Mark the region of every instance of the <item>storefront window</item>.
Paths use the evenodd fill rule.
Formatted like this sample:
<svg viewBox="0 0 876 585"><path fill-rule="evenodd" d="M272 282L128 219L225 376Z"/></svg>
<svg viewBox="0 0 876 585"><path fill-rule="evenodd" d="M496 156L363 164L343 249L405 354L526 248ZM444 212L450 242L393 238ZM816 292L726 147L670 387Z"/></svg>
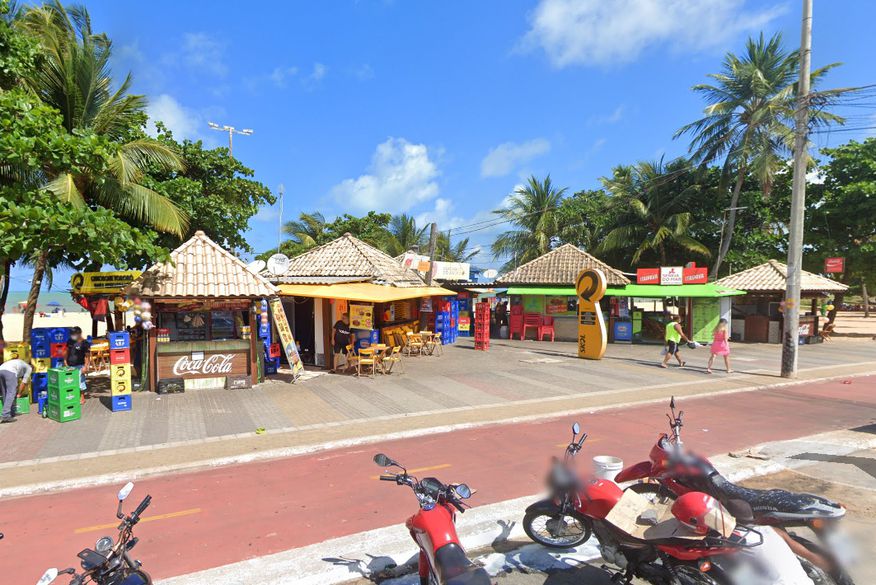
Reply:
<svg viewBox="0 0 876 585"><path fill-rule="evenodd" d="M207 320L211 317L208 312L180 312L176 313L161 313L160 327L168 329L171 341L200 341L207 340Z"/></svg>
<svg viewBox="0 0 876 585"><path fill-rule="evenodd" d="M236 338L235 333L234 313L231 311L213 311L211 324L212 340L224 340Z"/></svg>

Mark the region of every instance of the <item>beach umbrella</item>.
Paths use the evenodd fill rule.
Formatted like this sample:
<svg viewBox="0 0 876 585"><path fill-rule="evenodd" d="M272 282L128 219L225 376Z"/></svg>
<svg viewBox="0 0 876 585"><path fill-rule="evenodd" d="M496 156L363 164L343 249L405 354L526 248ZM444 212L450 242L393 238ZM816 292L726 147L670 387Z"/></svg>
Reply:
<svg viewBox="0 0 876 585"><path fill-rule="evenodd" d="M47 303L47 306L62 306L60 302L56 301L51 301Z"/></svg>

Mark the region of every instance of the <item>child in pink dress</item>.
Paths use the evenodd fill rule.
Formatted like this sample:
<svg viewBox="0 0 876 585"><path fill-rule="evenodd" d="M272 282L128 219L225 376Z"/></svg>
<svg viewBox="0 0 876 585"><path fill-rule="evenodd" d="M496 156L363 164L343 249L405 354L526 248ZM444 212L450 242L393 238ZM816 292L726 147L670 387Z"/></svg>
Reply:
<svg viewBox="0 0 876 585"><path fill-rule="evenodd" d="M712 375L712 366L716 356L723 356L727 373L732 373L730 362L729 333L727 328L728 320L721 318L713 333L713 340L710 348L711 352L706 372Z"/></svg>

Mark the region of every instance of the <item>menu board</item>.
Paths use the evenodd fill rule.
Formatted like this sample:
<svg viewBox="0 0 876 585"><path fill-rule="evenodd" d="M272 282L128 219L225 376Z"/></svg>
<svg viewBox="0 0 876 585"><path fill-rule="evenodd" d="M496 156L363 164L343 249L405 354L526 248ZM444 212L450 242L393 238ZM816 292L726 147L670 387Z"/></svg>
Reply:
<svg viewBox="0 0 876 585"><path fill-rule="evenodd" d="M373 305L363 305L350 303L349 309L350 325L352 329L361 329L370 330L374 328L373 309Z"/></svg>
<svg viewBox="0 0 876 585"><path fill-rule="evenodd" d="M545 298L545 313L549 315L565 314L572 315L577 314L577 297L559 296L549 296Z"/></svg>
<svg viewBox="0 0 876 585"><path fill-rule="evenodd" d="M694 341L710 343L712 340L713 332L720 318L720 303L719 299L711 298L694 298L692 301L692 329Z"/></svg>

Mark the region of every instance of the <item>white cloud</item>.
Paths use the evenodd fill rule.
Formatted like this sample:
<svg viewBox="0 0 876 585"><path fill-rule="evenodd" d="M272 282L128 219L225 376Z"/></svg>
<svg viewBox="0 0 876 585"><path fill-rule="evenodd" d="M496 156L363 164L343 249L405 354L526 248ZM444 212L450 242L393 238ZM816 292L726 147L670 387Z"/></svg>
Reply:
<svg viewBox="0 0 876 585"><path fill-rule="evenodd" d="M206 125L203 116L189 108L185 107L169 94L161 94L149 100L147 110L150 122L147 126L147 133L154 137L157 133L154 123L161 120L179 141L185 138L193 140L201 139L200 129Z"/></svg>
<svg viewBox="0 0 876 585"><path fill-rule="evenodd" d="M618 105L610 114L593 116L589 120L590 124L605 125L609 125L617 123L623 119L625 113L625 109L624 105Z"/></svg>
<svg viewBox="0 0 876 585"><path fill-rule="evenodd" d="M550 151L551 146L549 140L542 138L537 138L526 142L520 143L508 142L501 144L490 150L481 163L481 177L498 177L507 175L523 164Z"/></svg>
<svg viewBox="0 0 876 585"><path fill-rule="evenodd" d="M542 48L554 66L560 68L572 65L610 65L634 61L642 52L664 45L680 51L693 51L718 48L723 49L741 33L760 29L786 10L784 5L747 9L745 0L541 0L531 16L531 27L521 43L524 49Z"/></svg>
<svg viewBox="0 0 876 585"><path fill-rule="evenodd" d="M227 67L223 58L224 44L214 39L205 33L186 33L183 38L182 59L188 66L203 71L219 76L224 76L227 72Z"/></svg>
<svg viewBox="0 0 876 585"><path fill-rule="evenodd" d="M375 73L373 69L370 65L366 63L357 68L353 72L354 76L361 81L366 81L375 78Z"/></svg>
<svg viewBox="0 0 876 585"><path fill-rule="evenodd" d="M321 80L325 77L327 70L326 66L323 63L315 62L310 77L311 81L317 82Z"/></svg>
<svg viewBox="0 0 876 585"><path fill-rule="evenodd" d="M332 189L332 194L338 202L361 211L373 210L378 211L404 212L415 205L438 197L439 187L436 181L439 171L434 161L430 159L428 148L423 144L413 144L402 138L390 138L377 146L367 173L355 179L346 179Z"/></svg>
<svg viewBox="0 0 876 585"><path fill-rule="evenodd" d="M297 75L298 71L298 68L294 66L288 67L276 67L269 76L269 77L274 84L279 87L285 87L289 79Z"/></svg>

